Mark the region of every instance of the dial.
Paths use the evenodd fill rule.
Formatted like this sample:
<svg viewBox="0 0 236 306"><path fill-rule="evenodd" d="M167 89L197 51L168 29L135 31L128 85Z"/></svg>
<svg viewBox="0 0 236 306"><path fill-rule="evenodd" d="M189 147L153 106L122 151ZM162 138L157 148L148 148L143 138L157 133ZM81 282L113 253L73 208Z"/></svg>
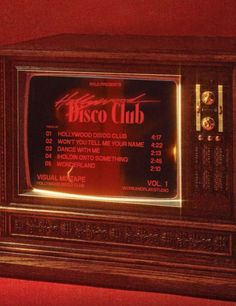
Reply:
<svg viewBox="0 0 236 306"><path fill-rule="evenodd" d="M215 120L211 117L204 117L202 120L202 126L204 130L209 131L213 130L215 126Z"/></svg>
<svg viewBox="0 0 236 306"><path fill-rule="evenodd" d="M204 91L202 94L201 99L204 104L208 105L212 105L215 101L215 96L213 92L211 91Z"/></svg>

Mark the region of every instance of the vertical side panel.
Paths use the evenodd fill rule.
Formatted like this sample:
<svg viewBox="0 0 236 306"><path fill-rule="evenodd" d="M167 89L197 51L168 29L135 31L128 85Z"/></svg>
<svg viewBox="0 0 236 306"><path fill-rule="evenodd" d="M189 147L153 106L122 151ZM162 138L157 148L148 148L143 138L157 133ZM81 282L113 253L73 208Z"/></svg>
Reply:
<svg viewBox="0 0 236 306"><path fill-rule="evenodd" d="M234 216L236 219L236 157L235 159L236 153L236 65L235 65L233 73L233 150L233 163L232 167L233 171L233 177L232 181L233 185L233 194L234 212Z"/></svg>
<svg viewBox="0 0 236 306"><path fill-rule="evenodd" d="M5 68L5 59L1 57L0 60L0 203L4 203L6 199L6 193L5 195L6 190L5 185L6 180L5 179L5 118Z"/></svg>

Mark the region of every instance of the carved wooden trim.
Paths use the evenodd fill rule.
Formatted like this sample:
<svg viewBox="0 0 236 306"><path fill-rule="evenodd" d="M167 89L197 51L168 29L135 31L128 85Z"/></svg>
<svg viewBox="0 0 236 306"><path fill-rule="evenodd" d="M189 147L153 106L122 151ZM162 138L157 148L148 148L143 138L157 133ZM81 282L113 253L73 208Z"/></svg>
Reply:
<svg viewBox="0 0 236 306"><path fill-rule="evenodd" d="M0 213L0 237L3 237L5 234L5 223L6 225L5 218L5 213L1 212Z"/></svg>
<svg viewBox="0 0 236 306"><path fill-rule="evenodd" d="M5 200L5 150L4 146L5 142L5 118L4 114L5 110L4 109L5 97L5 93L4 72L5 66L4 59L0 57L0 202L4 202Z"/></svg>
<svg viewBox="0 0 236 306"><path fill-rule="evenodd" d="M180 228L152 225L140 225L128 223L119 224L115 223L64 219L43 217L11 215L10 220L10 235L23 237L25 236L34 238L39 237L45 239L60 239L64 241L82 241L100 243L107 243L154 248L158 249L179 251L208 254L232 256L232 237L230 233L223 232L209 231L199 229L189 230L184 228Z"/></svg>

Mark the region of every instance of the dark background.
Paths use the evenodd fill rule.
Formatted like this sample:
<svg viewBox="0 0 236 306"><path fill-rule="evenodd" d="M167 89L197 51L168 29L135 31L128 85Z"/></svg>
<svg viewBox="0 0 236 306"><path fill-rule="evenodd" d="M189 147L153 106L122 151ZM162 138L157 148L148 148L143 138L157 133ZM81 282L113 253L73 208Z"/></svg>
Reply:
<svg viewBox="0 0 236 306"><path fill-rule="evenodd" d="M208 36L236 36L236 0L126 0L72 0L68 1L56 0L0 0L0 45L54 34L70 32L77 33L108 34L112 35L121 34L173 35ZM80 305L110 306L119 305L125 306L130 305L140 306L145 305L153 306L186 305L217 306L236 305L236 303L193 298L142 292L134 292L58 284L53 284L18 280L0 279L0 306L6 306L33 305L38 306L57 305L61 306Z"/></svg>

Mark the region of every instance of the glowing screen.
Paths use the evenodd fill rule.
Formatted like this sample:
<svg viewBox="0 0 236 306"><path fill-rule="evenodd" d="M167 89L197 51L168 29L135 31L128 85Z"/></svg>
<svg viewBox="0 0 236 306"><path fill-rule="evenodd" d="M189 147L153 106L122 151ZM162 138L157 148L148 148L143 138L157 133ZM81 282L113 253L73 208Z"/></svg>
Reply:
<svg viewBox="0 0 236 306"><path fill-rule="evenodd" d="M27 148L29 164L28 175L33 188L84 195L127 197L158 198L175 198L177 193L177 86L174 80L123 78L72 76L32 76L30 83L28 110L27 136Z"/></svg>

